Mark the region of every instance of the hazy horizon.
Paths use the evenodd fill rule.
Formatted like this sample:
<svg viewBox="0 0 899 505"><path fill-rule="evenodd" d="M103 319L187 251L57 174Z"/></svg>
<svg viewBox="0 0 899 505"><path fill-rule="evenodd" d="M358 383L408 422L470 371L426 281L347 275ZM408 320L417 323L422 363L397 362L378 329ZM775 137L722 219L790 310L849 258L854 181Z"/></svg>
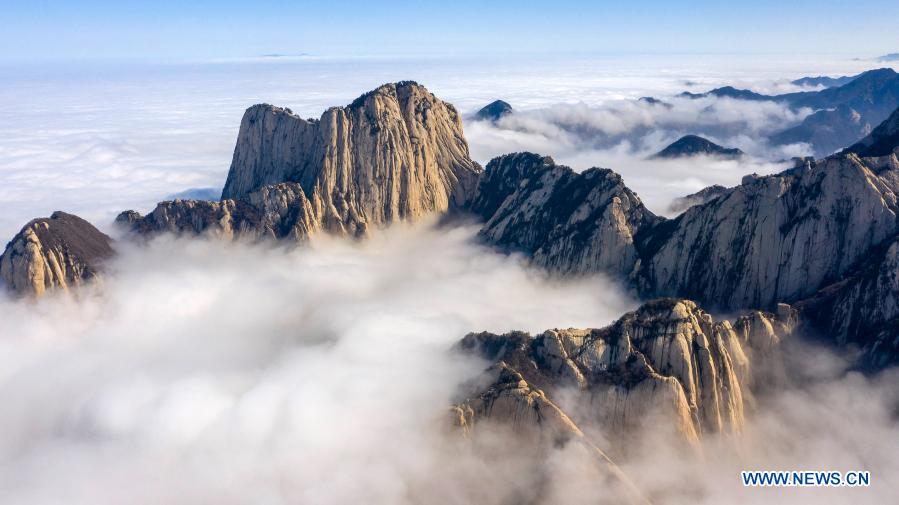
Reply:
<svg viewBox="0 0 899 505"><path fill-rule="evenodd" d="M688 166L670 165L656 181L657 166L644 160L646 152L671 140L671 132L649 138L650 147L638 148L624 144L596 147L565 133L540 125L561 119L614 130L619 124L663 120L651 111L633 108L632 103L641 96L669 97L684 91L704 91L720 85L733 85L775 94L799 89L788 81L806 75L847 75L887 64L838 56L812 58L793 56L724 55L636 56L607 55L602 57L464 58L438 59L347 58L254 59L196 64L81 62L54 65L11 63L0 64L0 73L6 84L0 91L0 235L6 241L29 220L61 209L81 215L107 230L117 212L129 209L147 212L159 201L191 188L221 188L228 170L241 117L246 107L263 102L291 108L303 117L318 117L328 107L346 105L359 95L384 83L412 79L428 87L436 96L455 105L463 115L464 130L474 159L483 164L500 154L530 149L580 170L598 165L622 173L626 183L639 193L653 211L664 213L668 200L714 184L735 184L748 172L770 173L785 168L769 162L804 153L799 149L765 152L749 163L717 163L699 173ZM471 122L471 113L495 99L506 100L523 113L517 132ZM792 113L781 107L763 107L720 101L719 114L770 126L790 119ZM751 136L719 139L759 153Z"/></svg>

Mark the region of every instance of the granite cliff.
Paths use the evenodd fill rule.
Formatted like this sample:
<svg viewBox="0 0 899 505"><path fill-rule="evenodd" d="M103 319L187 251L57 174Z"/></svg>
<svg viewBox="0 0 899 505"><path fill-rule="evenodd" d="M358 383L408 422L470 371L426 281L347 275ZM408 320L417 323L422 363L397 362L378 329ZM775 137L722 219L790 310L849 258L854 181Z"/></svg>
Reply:
<svg viewBox="0 0 899 505"><path fill-rule="evenodd" d="M578 173L565 166L556 165L551 158L529 153L516 153L499 157L489 162L469 209L485 222L479 234L483 240L506 250L523 252L531 256L536 264L564 274L577 274L605 272L627 277L633 270L639 258L634 236L641 229L659 221L624 184L620 176L608 169L594 168Z"/></svg>
<svg viewBox="0 0 899 505"><path fill-rule="evenodd" d="M288 109L262 104L248 108L242 120L232 162L220 203L179 200L161 203L147 218L128 210L117 219L139 233L170 231L194 233L210 232L227 237L240 236L304 239L319 231L348 236L363 236L371 229L402 221L414 221L430 214L445 213L464 206L478 179L481 168L470 159L459 115L453 106L442 101L415 82L406 82L384 85L365 94L346 107L331 107L317 120L304 120Z"/></svg>
<svg viewBox="0 0 899 505"><path fill-rule="evenodd" d="M85 220L73 215L58 211L49 217L32 220L9 242L0 258L0 280L9 290L18 295L40 296L52 289L66 289L82 284L99 273L103 261L113 255L112 240Z"/></svg>
<svg viewBox="0 0 899 505"><path fill-rule="evenodd" d="M453 409L457 424L467 430L485 420L527 426L552 433L554 437L579 437L583 430L578 425L598 427L610 435L635 430L649 423L697 449L703 433L739 434L743 427L745 409L752 405L754 362L774 361L781 340L790 337L796 324L796 314L789 306L780 304L776 314L752 311L736 319L733 324L725 320L717 321L690 300L661 299L649 302L603 329L551 329L536 337L522 332L468 334L458 346L463 352L472 353L492 363ZM589 406L565 413L564 404L573 398L567 393L574 392L574 404Z"/></svg>

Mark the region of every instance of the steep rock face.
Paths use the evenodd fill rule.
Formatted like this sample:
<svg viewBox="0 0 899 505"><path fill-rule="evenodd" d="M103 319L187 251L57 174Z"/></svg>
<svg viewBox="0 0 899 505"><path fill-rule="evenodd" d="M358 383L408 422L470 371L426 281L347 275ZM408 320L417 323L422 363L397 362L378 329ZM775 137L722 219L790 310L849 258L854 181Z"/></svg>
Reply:
<svg viewBox="0 0 899 505"><path fill-rule="evenodd" d="M852 154L831 157L813 164L807 163L780 174L764 177L750 176L739 186L705 204L691 208L674 220L662 222L638 237L642 258L640 278L642 292L656 296L685 296L721 308L771 307L778 301L792 302L810 295L825 284L837 279L870 250L897 233L899 165L895 156L861 159Z"/></svg>
<svg viewBox="0 0 899 505"><path fill-rule="evenodd" d="M483 421L493 421L512 429L518 444L526 442L538 451L545 455L550 446L557 448L567 444L575 444L584 451L596 472L596 478L604 480L603 487L612 496L623 498L626 503L646 505L650 503L631 480L611 458L591 440L581 430L561 408L548 398L545 392L535 388L520 374L502 361L484 373L489 385L478 395L450 408L451 423L465 435L471 435ZM580 471L589 470L581 466Z"/></svg>
<svg viewBox="0 0 899 505"><path fill-rule="evenodd" d="M410 81L382 86L362 96L346 107L334 107L324 112L319 120L304 120L287 109L265 105L256 105L247 110L242 120L234 155L222 199L239 199L266 185L287 182L299 183L317 216L333 216L343 221L375 226L402 220L413 220L427 213L440 212L462 205L476 183L480 168L470 159L459 115L453 106L438 99L423 87Z"/></svg>
<svg viewBox="0 0 899 505"><path fill-rule="evenodd" d="M712 142L702 137L695 135L686 135L669 145L652 157L657 158L668 159L703 155L724 158L739 158L744 154L741 150L734 148L726 148Z"/></svg>
<svg viewBox="0 0 899 505"><path fill-rule="evenodd" d="M494 363L477 383L476 390L454 408L468 427L485 418L571 436L581 432L576 424L598 425L612 432L634 429L648 422L665 425L687 442L695 445L703 433L738 433L742 430L745 405L751 396L752 359L764 359L775 351L781 339L790 335L795 324L795 314L789 306L780 305L777 315L755 312L741 317L732 325L727 320L716 322L693 302L679 299L662 299L648 303L605 328L581 330L549 330L536 337L520 332L499 335L488 333L468 334L460 344L460 348L478 355ZM590 408L566 414L552 397L574 390Z"/></svg>
<svg viewBox="0 0 899 505"><path fill-rule="evenodd" d="M851 146L845 151L854 153L862 157L877 157L890 155L899 144L899 109L896 109L885 121L878 126L867 136Z"/></svg>
<svg viewBox="0 0 899 505"><path fill-rule="evenodd" d="M97 274L102 261L113 255L112 240L89 223L77 216L57 211L48 218L35 219L27 224L8 244L0 259L0 277L7 288L19 295L41 296L48 290L56 288L66 289L83 283Z"/></svg>
<svg viewBox="0 0 899 505"><path fill-rule="evenodd" d="M167 232L179 234L202 234L230 239L238 238L251 239L286 239L305 241L324 224L315 214L311 204L298 183L283 183L263 187L239 199L226 199L221 201L177 200L159 203L154 211L144 217L133 211L122 212L115 221L140 234ZM359 224L336 220L331 223L335 231L351 235L363 232L365 228Z"/></svg>
<svg viewBox="0 0 899 505"><path fill-rule="evenodd" d="M639 257L633 239L639 229L660 220L645 208L639 198L624 185L620 177L611 170L596 168L577 173L567 167L556 165L551 158L529 153L517 153L499 157L489 163L469 209L486 221L479 235L487 242L505 249L523 252L531 256L536 264L566 274L605 272L627 277L632 271Z"/></svg>
<svg viewBox="0 0 899 505"><path fill-rule="evenodd" d="M859 346L863 352L860 366L870 369L879 369L899 361L899 235L879 246L870 254L863 258L838 281L825 287L807 299L795 304L806 323L823 335L829 336L839 344L854 344Z"/></svg>

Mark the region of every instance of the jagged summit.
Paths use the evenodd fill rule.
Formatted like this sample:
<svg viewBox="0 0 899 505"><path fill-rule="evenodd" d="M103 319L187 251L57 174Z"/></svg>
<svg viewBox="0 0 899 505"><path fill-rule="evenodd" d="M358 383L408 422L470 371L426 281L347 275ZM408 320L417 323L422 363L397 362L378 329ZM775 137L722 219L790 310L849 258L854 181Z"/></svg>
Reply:
<svg viewBox="0 0 899 505"><path fill-rule="evenodd" d="M319 120L305 120L285 109L265 104L253 106L247 110L242 121L229 174L222 195L223 199L239 198L268 184L295 182L300 184L319 212L351 213L368 222L379 224L462 205L467 190L473 184L480 169L470 158L459 115L454 107L438 99L424 87L411 80L392 84L386 84L364 94L345 107L333 107L324 112Z"/></svg>
<svg viewBox="0 0 899 505"><path fill-rule="evenodd" d="M512 113L513 109L510 104L502 100L497 100L480 109L475 115L475 119L494 122Z"/></svg>
<svg viewBox="0 0 899 505"><path fill-rule="evenodd" d="M305 239L317 231L350 236L364 236L370 228L401 221L413 221L430 214L462 208L475 188L482 168L470 158L458 111L412 80L386 84L364 94L345 107L329 107L318 120L302 118L288 109L265 104L251 106L244 114L221 202L198 202L187 200L164 201L146 218L128 210L117 221L140 233L164 231L219 234L228 237L239 236Z"/></svg>
<svg viewBox="0 0 899 505"><path fill-rule="evenodd" d="M619 175L610 169L592 168L579 173L566 166L557 165L551 158L531 153L515 153L494 158L488 165L469 209L486 222L480 232L482 239L503 249L523 252L531 256L537 264L564 274L579 274L602 271L626 277L633 269L638 257L633 238L638 229L659 219L645 208L637 195L627 188Z"/></svg>
<svg viewBox="0 0 899 505"><path fill-rule="evenodd" d="M669 145L652 157L658 158L676 158L700 155L704 155L725 158L736 158L740 157L744 154L740 149L723 147L697 135L686 135Z"/></svg>
<svg viewBox="0 0 899 505"><path fill-rule="evenodd" d="M796 324L796 313L787 305L780 305L776 314L752 311L731 322L725 320L717 321L694 302L682 299L660 299L650 301L606 327L597 329L551 329L535 337L520 331L500 335L486 332L469 334L459 344L459 350L477 355L491 363L483 380L475 381L479 386L455 407L463 427L471 427L484 420L525 424L535 429L579 434L578 425L598 425L611 434L636 429L651 419L670 428L670 434L694 446L704 435L718 433L739 433L743 429L745 405L749 402L756 358L762 363L776 358L779 343L790 336ZM562 414L558 421L541 422L540 411L545 408L561 412L559 397L574 394L591 405L591 409ZM534 392L539 392L539 402L535 402Z"/></svg>
<svg viewBox="0 0 899 505"><path fill-rule="evenodd" d="M0 280L15 294L40 296L49 289L64 288L81 284L98 273L102 262L113 254L111 239L85 220L77 216L56 210L49 218L41 218L30 221L7 245L0 259Z"/></svg>

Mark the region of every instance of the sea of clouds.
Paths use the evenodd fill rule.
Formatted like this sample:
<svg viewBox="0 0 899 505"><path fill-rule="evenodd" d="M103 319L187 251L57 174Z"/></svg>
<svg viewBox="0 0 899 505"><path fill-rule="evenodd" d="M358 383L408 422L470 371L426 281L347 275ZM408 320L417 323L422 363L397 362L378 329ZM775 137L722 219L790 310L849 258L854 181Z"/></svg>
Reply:
<svg viewBox="0 0 899 505"><path fill-rule="evenodd" d="M590 459L570 445L536 454L502 431L470 443L448 424L448 407L485 364L449 351L466 332L604 326L639 302L606 278L553 281L520 260L477 246L474 227L425 224L380 230L363 243L319 237L306 248L165 237L138 246L121 239L101 281L71 295L55 294L38 301L0 299L0 503L143 503L390 504L621 503L592 469ZM787 79L804 75L856 73L870 63L839 59L605 57L593 58L429 62L358 60L229 61L178 65L105 63L4 67L0 106L0 234L11 237L26 220L61 209L82 215L107 231L114 214L123 209L149 210L160 199L193 188L219 188L224 182L243 109L256 102L276 103L311 118L384 82L415 78L467 116L497 97L509 101L521 114L495 125L464 120L473 156L483 164L497 154L527 149L550 155L578 170L597 165L614 169L659 213L672 198L714 183L733 185L746 173L779 171L790 152L768 153L755 142L756 133L798 119L797 112L720 100L677 103L674 109L656 110L634 100L649 95L677 102L673 95L728 84L769 92L792 91ZM785 382L759 398L741 441L707 438L704 456L695 460L652 432L635 434L615 460L654 503L768 503L893 503L899 494L891 476L899 473L896 374L867 377L845 371L844 363L824 350L802 347L793 368L800 380ZM874 486L868 489L814 490L742 489L740 469L871 470ZM713 138L748 151L747 160L653 161L646 156L678 135L683 124L704 122ZM584 426L599 441L607 440L600 427ZM635 140L631 131L653 130Z"/></svg>
<svg viewBox="0 0 899 505"><path fill-rule="evenodd" d="M798 114L773 104L747 104L731 100L673 100L682 91L700 92L726 84L772 93L796 90L789 80L806 75L848 75L882 64L843 57L791 57L715 55L619 56L449 59L443 61L301 58L262 58L174 64L124 62L0 63L0 227L0 237L11 237L27 220L59 210L74 212L106 230L117 212L127 209L150 211L157 201L192 188L220 189L224 184L242 112L252 104L266 102L288 107L306 117L317 117L329 106L345 104L381 83L415 79L440 97L454 104L466 117L494 99L505 99L521 112L500 128L465 120L466 135L474 158L483 164L496 155L519 150L534 150L580 170L598 165L618 170L654 211L663 213L671 199L711 184L736 185L745 173L769 173L785 167L779 160L803 153L802 145L770 151L759 144L756 133L798 120ZM701 126L713 139L745 150L754 156L737 164L706 160L688 165L647 160L646 156L683 133L694 133L690 125ZM677 104L671 110L635 102L641 96L654 96Z"/></svg>
<svg viewBox="0 0 899 505"><path fill-rule="evenodd" d="M498 254L474 243L475 227L444 228L426 224L394 227L359 243L321 237L305 248L162 237L142 246L122 242L102 281L71 296L56 293L37 302L0 298L0 504L136 504L249 503L278 504L393 504L622 503L625 497L604 476L595 457L576 444L539 449L517 434L487 426L468 439L450 423L449 408L487 364L450 351L466 332L604 326L637 304L614 284L600 277L559 282L527 267L520 258ZM802 348L791 368L801 381L772 384L751 410L744 438L706 436L705 451L699 456L668 439L665 423L614 441L588 422L582 425L648 498L659 504L718 503L738 500L742 503L890 503L899 496L892 476L899 472L896 374L870 378L844 371L842 361L824 351ZM871 470L874 487L863 489L744 489L738 472L748 469ZM567 403L565 409L576 414L590 407Z"/></svg>

